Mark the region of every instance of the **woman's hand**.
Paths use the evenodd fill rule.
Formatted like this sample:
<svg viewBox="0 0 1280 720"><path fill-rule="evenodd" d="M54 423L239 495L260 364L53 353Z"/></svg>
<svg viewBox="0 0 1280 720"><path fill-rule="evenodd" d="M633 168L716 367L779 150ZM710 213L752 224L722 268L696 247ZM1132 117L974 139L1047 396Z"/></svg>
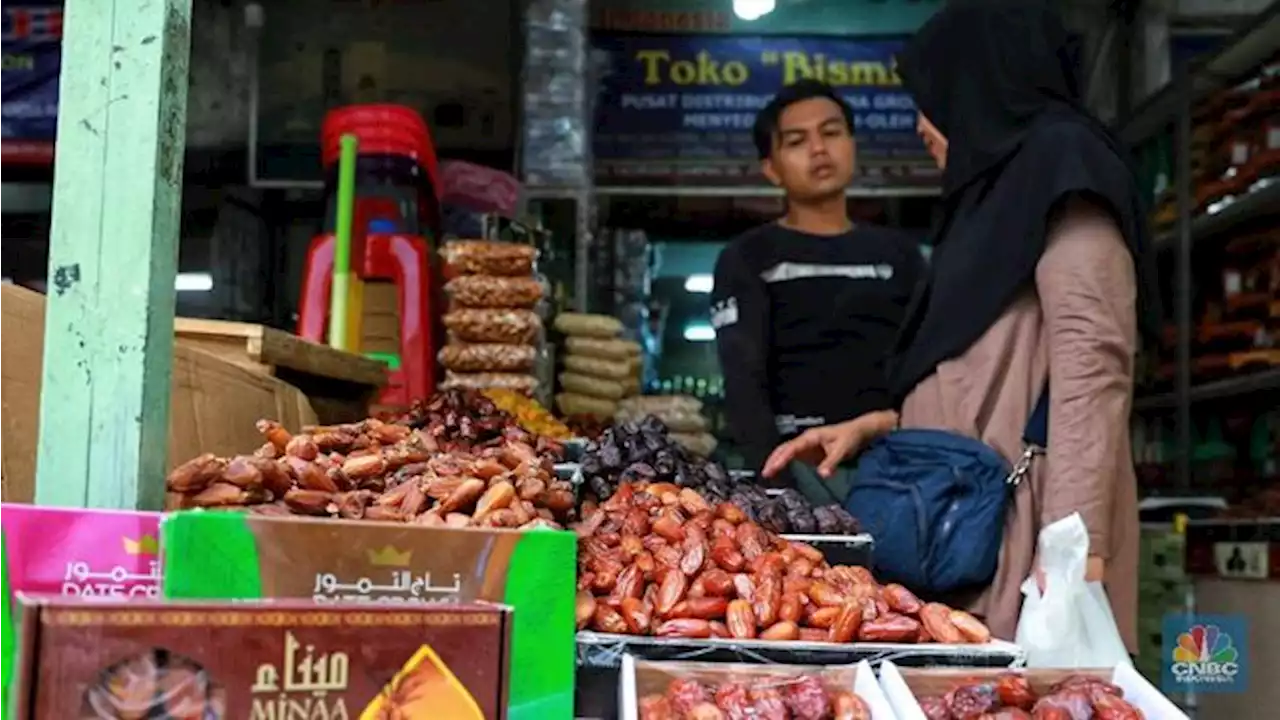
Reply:
<svg viewBox="0 0 1280 720"><path fill-rule="evenodd" d="M891 411L878 411L863 415L843 423L813 428L778 446L767 459L762 470L762 476L771 478L793 461L799 460L816 466L820 477L830 478L841 462L860 451L865 444L891 430L897 423L897 414Z"/></svg>
<svg viewBox="0 0 1280 720"><path fill-rule="evenodd" d="M1087 561L1085 575L1086 582L1104 582L1106 562L1102 557L1096 556L1088 556ZM1046 580L1044 574L1040 567L1037 559L1034 564L1034 574L1039 592L1043 595L1045 588Z"/></svg>

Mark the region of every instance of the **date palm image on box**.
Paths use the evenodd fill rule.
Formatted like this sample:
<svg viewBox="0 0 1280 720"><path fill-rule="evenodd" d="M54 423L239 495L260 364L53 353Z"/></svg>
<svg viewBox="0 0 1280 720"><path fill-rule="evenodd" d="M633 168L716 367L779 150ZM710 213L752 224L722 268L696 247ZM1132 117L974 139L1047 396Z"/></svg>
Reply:
<svg viewBox="0 0 1280 720"><path fill-rule="evenodd" d="M423 645L410 659L360 715L361 720L484 720L484 715L475 699L437 654L430 647Z"/></svg>
<svg viewBox="0 0 1280 720"><path fill-rule="evenodd" d="M105 720L119 720L124 718L165 717L187 720L223 720L226 716L225 690L214 683L204 667L190 659L162 648L156 648L120 661L103 670L96 683L89 684L83 695L81 717Z"/></svg>

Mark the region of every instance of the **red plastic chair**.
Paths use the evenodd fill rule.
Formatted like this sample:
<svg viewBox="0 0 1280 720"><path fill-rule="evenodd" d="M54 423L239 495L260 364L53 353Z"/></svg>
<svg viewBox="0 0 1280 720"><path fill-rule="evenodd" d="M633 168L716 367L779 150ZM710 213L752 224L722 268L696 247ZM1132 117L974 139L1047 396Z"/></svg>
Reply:
<svg viewBox="0 0 1280 720"><path fill-rule="evenodd" d="M435 357L431 318L431 292L428 248L423 238L409 235L373 233L364 235L359 254L353 237L353 263L357 263L356 272L362 279L391 281L397 286L400 324L400 369L389 374L389 382L380 399L381 404L407 406L414 400L429 397L435 390ZM334 235L326 234L314 238L309 249L303 282L297 333L300 337L323 343L327 325L334 259Z"/></svg>
<svg viewBox="0 0 1280 720"><path fill-rule="evenodd" d="M426 238L399 232L368 232L371 222L388 221L402 228L406 220L397 201L382 196L357 196L354 210L352 246L353 271L364 281L391 281L397 288L400 329L400 368L390 373L389 382L380 399L381 405L405 405L434 393L436 372L434 324L432 311L433 279L430 262L431 251ZM337 162L340 152L340 137L349 133L357 136L359 155L391 155L407 157L417 163L425 174L437 203L441 194L438 162L429 130L420 116L409 107L394 105L361 105L334 109L325 115L321 135L322 162L327 169ZM327 329L334 259L334 234L328 233L312 238L303 279L297 335L322 343ZM426 208L427 223L422 232L434 232L439 212L434 208Z"/></svg>

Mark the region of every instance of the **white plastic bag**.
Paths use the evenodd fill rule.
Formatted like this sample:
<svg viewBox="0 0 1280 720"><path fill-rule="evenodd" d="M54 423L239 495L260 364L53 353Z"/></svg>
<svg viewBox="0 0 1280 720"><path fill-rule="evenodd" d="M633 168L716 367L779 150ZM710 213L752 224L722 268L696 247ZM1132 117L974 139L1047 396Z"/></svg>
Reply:
<svg viewBox="0 0 1280 720"><path fill-rule="evenodd" d="M1087 530L1078 512L1041 529L1038 541L1038 555L1041 569L1045 577L1045 593L1041 595L1034 577L1027 578L1021 589L1025 597L1016 631L1016 643L1026 650L1028 668L1106 668L1131 662L1118 630L1106 593L1100 582L1085 582L1089 543Z"/></svg>

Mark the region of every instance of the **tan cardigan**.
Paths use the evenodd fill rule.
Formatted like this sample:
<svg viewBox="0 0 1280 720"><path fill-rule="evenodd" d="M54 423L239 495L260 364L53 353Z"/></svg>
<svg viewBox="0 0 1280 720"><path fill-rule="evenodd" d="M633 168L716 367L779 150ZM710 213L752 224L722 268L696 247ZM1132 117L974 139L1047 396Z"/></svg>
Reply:
<svg viewBox="0 0 1280 720"><path fill-rule="evenodd" d="M1051 225L1047 250L1037 266L1034 290L1028 289L964 355L943 363L914 389L903 405L901 427L946 429L985 441L1013 463L1021 453L1023 428L1047 376L1051 381L1048 453L1035 462L1031 476L1019 486L1007 518L999 566L993 584L978 596L951 599L985 616L996 637L1012 640L1022 600L1020 585L1032 571L1038 531L1045 525L1079 511L1090 532L1091 553L1107 560L1105 583L1123 640L1131 652L1136 652L1138 529L1137 495L1129 432L1136 345L1136 286L1133 260L1115 223L1105 213L1081 201L1072 201Z"/></svg>

